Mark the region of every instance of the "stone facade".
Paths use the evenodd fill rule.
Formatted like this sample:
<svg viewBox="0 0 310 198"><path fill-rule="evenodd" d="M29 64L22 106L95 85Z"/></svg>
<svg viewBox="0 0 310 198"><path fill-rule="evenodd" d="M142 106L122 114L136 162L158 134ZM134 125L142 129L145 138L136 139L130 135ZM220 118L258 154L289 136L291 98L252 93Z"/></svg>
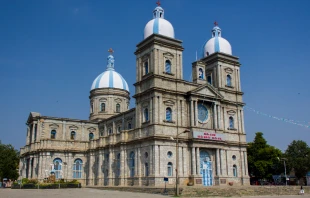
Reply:
<svg viewBox="0 0 310 198"><path fill-rule="evenodd" d="M226 185L231 181L236 185L249 185L249 177L247 169L246 134L244 129L243 106L240 78L240 64L237 57L222 53L215 53L197 61L192 64L193 83L183 80L182 50L182 41L157 34L153 34L138 44L135 52L136 58L136 72L135 95L136 107L128 110L129 98L129 92L120 89L102 88L92 90L90 94L91 109L90 120L80 120L42 116L38 113L32 112L27 121L27 135L26 146L21 148L20 169L20 176L42 180L52 174L56 174L58 179L63 178L67 180L77 179L85 185L92 186L164 186L164 177L168 178L167 185L175 185L176 165L178 160L178 171L180 184L201 186ZM105 111L101 110L101 102L106 102ZM82 163L77 170L77 159ZM116 112L116 104L120 104L120 109Z"/></svg>

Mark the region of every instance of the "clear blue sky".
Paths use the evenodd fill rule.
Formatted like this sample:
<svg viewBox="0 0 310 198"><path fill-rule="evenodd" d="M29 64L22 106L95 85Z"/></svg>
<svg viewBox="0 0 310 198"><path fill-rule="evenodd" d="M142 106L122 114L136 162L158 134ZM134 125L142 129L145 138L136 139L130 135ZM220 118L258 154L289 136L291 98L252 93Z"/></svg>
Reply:
<svg viewBox="0 0 310 198"><path fill-rule="evenodd" d="M24 145L26 140L26 121L30 111L39 112L43 115L83 119L88 119L89 111L89 91L93 81L106 67L107 50L111 47L115 50L115 69L127 80L132 95L134 94L135 70L135 47L142 39L144 26L152 17L152 11L156 7L155 0L142 0L128 1L118 0L110 1L95 0L91 1L81 0L31 0L27 1L11 0L0 0L0 82L1 92L0 113L1 123L0 138L4 144L10 143L18 148ZM310 72L310 36L309 13L310 1L306 0L293 1L283 0L239 0L235 1L227 0L216 1L202 0L162 0L162 6L165 10L165 18L173 24L176 38L182 40L185 49L183 56L184 80L190 80L191 64L195 59L195 53L211 35L214 20L218 21L223 36L231 43L234 55L240 57L242 89L245 93L244 100L247 106L275 116L310 122L309 91L308 81ZM252 141L256 131L262 131L269 144L284 150L292 140L303 139L310 145L310 129L280 121L245 110L245 125L248 141ZM134 99L130 99L133 108Z"/></svg>

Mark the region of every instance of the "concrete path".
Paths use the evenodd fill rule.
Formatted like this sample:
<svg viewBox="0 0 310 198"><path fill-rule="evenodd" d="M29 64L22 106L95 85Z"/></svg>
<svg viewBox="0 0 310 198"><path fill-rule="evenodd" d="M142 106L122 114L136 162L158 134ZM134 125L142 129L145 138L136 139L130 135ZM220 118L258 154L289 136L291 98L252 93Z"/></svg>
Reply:
<svg viewBox="0 0 310 198"><path fill-rule="evenodd" d="M70 198L123 198L157 198L170 197L170 196L142 193L134 193L130 192L116 191L96 189L87 188L75 189L42 189L38 190L30 189L6 189L0 188L0 198L53 198L57 197ZM301 195L285 195L281 196L267 196L245 197L241 197L244 198L300 198L309 198L309 195L299 196ZM219 198L221 197L216 197Z"/></svg>
<svg viewBox="0 0 310 198"><path fill-rule="evenodd" d="M147 198L159 198L168 197L166 196L153 194L139 193L125 192L117 191L113 191L94 189L85 188L77 189L41 189L37 190L33 189L6 189L0 188L0 198L53 198L57 197L66 198Z"/></svg>

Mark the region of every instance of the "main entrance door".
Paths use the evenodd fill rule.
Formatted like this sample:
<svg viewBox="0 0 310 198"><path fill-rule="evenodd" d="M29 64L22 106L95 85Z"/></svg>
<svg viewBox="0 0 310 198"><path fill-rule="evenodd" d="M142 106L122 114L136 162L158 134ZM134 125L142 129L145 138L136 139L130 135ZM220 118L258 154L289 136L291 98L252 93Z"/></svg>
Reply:
<svg viewBox="0 0 310 198"><path fill-rule="evenodd" d="M211 163L209 155L207 151L201 150L200 153L200 174L202 175L203 185L206 186L212 186L213 181L212 172L212 161Z"/></svg>

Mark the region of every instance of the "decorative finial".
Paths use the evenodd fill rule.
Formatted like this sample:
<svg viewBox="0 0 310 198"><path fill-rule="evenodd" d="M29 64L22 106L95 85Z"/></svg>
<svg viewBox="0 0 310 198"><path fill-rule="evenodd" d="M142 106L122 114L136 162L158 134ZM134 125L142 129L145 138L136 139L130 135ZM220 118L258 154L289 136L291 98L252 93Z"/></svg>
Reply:
<svg viewBox="0 0 310 198"><path fill-rule="evenodd" d="M114 58L112 54L113 54L114 51L111 47L108 51L110 54L107 59L107 70L114 70Z"/></svg>
<svg viewBox="0 0 310 198"><path fill-rule="evenodd" d="M217 26L218 26L218 24L215 20L214 25Z"/></svg>
<svg viewBox="0 0 310 198"><path fill-rule="evenodd" d="M112 55L114 51L112 48L111 48L107 51Z"/></svg>
<svg viewBox="0 0 310 198"><path fill-rule="evenodd" d="M160 0L159 0L155 3L159 6L161 5Z"/></svg>

